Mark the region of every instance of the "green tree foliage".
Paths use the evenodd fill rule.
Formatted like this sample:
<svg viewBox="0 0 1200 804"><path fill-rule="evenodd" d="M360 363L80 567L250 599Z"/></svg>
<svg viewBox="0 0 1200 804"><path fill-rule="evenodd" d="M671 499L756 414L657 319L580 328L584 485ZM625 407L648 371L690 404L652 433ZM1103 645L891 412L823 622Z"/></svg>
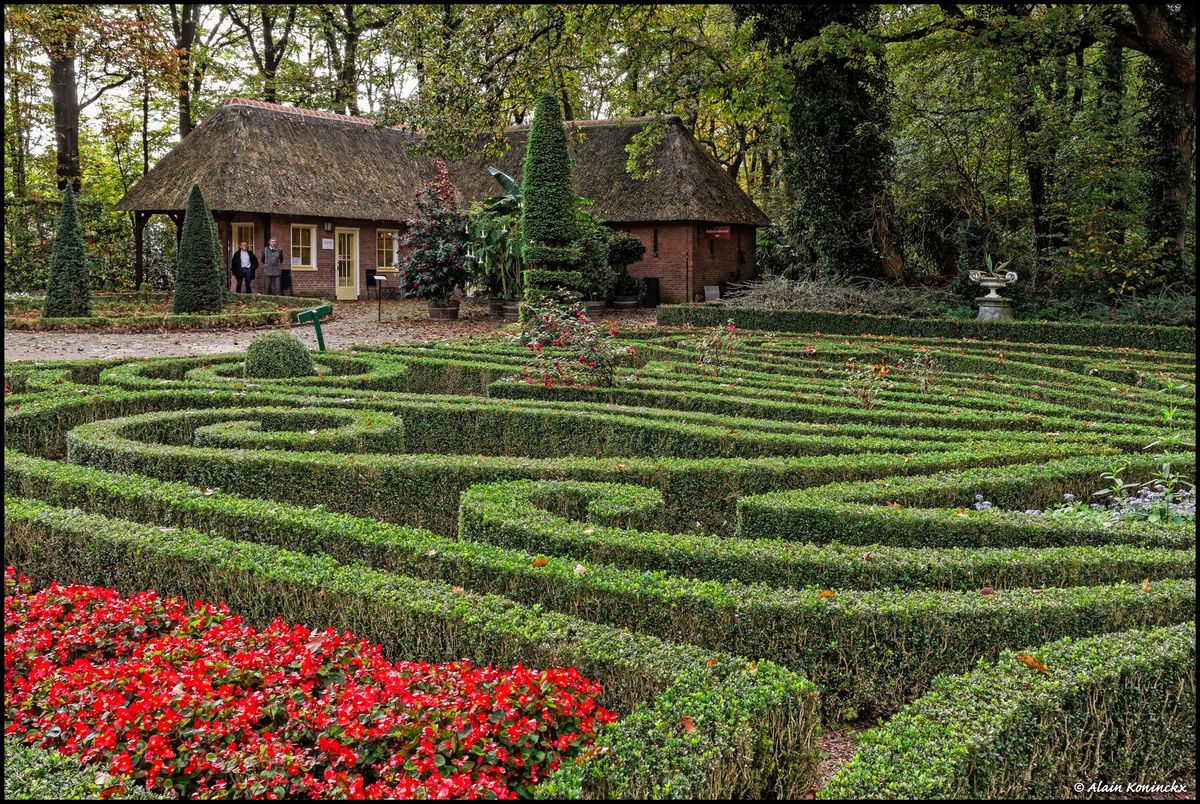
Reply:
<svg viewBox="0 0 1200 804"><path fill-rule="evenodd" d="M881 43L869 34L878 23L878 7L864 4L739 6L739 12L754 23L756 32L775 50L792 58L793 73L784 170L795 200L788 223L790 238L808 246L815 274L833 276L878 276L899 273L899 265L885 266L880 247L889 247L882 222L886 217L885 185L890 176L893 149L888 134L888 77Z"/></svg>
<svg viewBox="0 0 1200 804"><path fill-rule="evenodd" d="M193 185L185 214L175 276L176 282L172 313L219 312L224 309L227 293L227 285L212 215L198 185Z"/></svg>
<svg viewBox="0 0 1200 804"><path fill-rule="evenodd" d="M63 188L61 210L56 223L43 315L48 318L91 316L90 287L84 239L76 208L74 194L71 184L67 183Z"/></svg>
<svg viewBox="0 0 1200 804"><path fill-rule="evenodd" d="M524 202L522 216L523 255L527 263L549 268L569 266L578 261L576 242L579 235L571 173L572 169L560 104L553 94L546 93L539 99L525 154L523 181Z"/></svg>

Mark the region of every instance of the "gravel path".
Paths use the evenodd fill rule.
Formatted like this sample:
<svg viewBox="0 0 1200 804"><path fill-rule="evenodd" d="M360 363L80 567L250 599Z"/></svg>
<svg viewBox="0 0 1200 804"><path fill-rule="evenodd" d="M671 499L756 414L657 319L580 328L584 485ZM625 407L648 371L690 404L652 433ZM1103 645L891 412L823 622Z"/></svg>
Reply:
<svg viewBox="0 0 1200 804"><path fill-rule="evenodd" d="M96 358L182 356L244 351L258 329L118 332L114 331L4 332L4 360L54 360ZM377 301L340 302L335 305L334 318L322 324L326 349L344 349L357 344L375 344L408 340L433 340L499 333L505 326L504 320L489 316L485 305L464 303L458 321L430 321L423 302L415 300L382 302L382 322L377 321ZM620 330L655 326L655 310L643 309L633 312L611 312L601 320ZM311 348L317 348L312 325L296 325L290 331Z"/></svg>

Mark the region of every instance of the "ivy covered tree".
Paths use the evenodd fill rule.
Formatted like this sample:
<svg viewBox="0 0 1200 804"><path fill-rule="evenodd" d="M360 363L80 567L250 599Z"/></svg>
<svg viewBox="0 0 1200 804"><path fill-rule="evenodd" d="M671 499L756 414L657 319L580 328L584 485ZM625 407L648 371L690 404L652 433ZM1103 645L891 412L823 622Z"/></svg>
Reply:
<svg viewBox="0 0 1200 804"><path fill-rule="evenodd" d="M539 99L525 154L523 181L524 203L522 217L523 254L526 263L546 269L564 269L578 262L578 251L575 245L579 232L576 217L576 204L572 184L572 168L560 105L554 94L546 93Z"/></svg>
<svg viewBox="0 0 1200 804"><path fill-rule="evenodd" d="M45 318L84 317L91 315L89 278L83 233L78 217L72 185L68 181L63 188L61 210L56 223L51 255L50 269L43 314Z"/></svg>
<svg viewBox="0 0 1200 804"><path fill-rule="evenodd" d="M801 5L748 5L735 7L741 17L753 22L756 35L767 42L773 51L791 60L792 72L784 175L795 197L786 226L789 239L806 247L816 273L829 276L862 276L902 278L903 265L889 229L885 188L892 166L893 147L888 136L888 80L882 42L871 33L879 24L878 6L866 4L809 4Z"/></svg>
<svg viewBox="0 0 1200 804"><path fill-rule="evenodd" d="M175 290L172 313L219 312L225 308L227 285L212 215L197 184L192 186L185 215L178 253Z"/></svg>

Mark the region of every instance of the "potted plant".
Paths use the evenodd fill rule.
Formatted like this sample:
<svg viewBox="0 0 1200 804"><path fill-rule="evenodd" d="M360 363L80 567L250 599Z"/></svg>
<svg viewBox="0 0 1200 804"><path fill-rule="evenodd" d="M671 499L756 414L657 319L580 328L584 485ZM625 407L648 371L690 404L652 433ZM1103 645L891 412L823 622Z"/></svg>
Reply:
<svg viewBox="0 0 1200 804"><path fill-rule="evenodd" d="M454 192L445 163L439 161L436 178L422 189L418 197L418 218L407 222L409 228L401 243L409 250L401 265L401 285L406 294L428 300L430 319L454 319L458 317L459 301L452 297L455 290L467 281L467 247L466 216L455 208Z"/></svg>
<svg viewBox="0 0 1200 804"><path fill-rule="evenodd" d="M638 237L628 232L616 232L609 239L607 251L607 263L615 271L615 278L611 290L614 309L624 311L637 309L644 285L642 279L631 276L628 272L628 266L641 260L645 253L645 246Z"/></svg>

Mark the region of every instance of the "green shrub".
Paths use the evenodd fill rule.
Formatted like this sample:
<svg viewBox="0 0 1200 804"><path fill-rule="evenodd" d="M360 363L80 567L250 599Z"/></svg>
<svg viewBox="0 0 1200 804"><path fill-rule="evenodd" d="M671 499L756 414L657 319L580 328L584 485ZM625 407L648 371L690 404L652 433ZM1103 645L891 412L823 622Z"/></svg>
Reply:
<svg viewBox="0 0 1200 804"><path fill-rule="evenodd" d="M1094 782L1163 783L1176 771L1195 765L1195 623L1191 622L1172 627L1060 641L1025 651L1005 651L995 663L961 676L946 676L935 680L932 691L884 724L859 737L857 753L818 795L824 799L1068 799L1082 797L1080 785Z"/></svg>
<svg viewBox="0 0 1200 804"><path fill-rule="evenodd" d="M1164 461L1163 457L1143 454L1112 458L1082 457L1048 462L1040 466L977 468L931 477L898 477L874 482L836 483L809 490L782 491L739 499L737 534L743 538L796 539L819 543L871 543L902 547L1058 547L1076 544L1149 544L1187 548L1194 546L1194 528L1130 522L1103 523L1055 519L1022 513L1030 508L1041 510L1061 502L1065 493L1086 497L1106 486L1100 476L1115 465L1124 465L1132 477L1149 479ZM1195 456L1189 453L1169 456L1169 461L1178 469L1194 472ZM976 494L981 494L1001 510L982 512L973 509Z"/></svg>
<svg viewBox="0 0 1200 804"><path fill-rule="evenodd" d="M218 314L225 308L227 293L227 282L213 218L198 185L193 185L187 203L179 248L172 313L176 314L205 312Z"/></svg>
<svg viewBox="0 0 1200 804"><path fill-rule="evenodd" d="M553 93L548 92L541 95L537 103L526 149L523 174L523 203L521 225L523 244L523 257L526 262L547 268L565 268L579 260L574 244L577 239L576 206L571 177L572 169L559 102Z"/></svg>
<svg viewBox="0 0 1200 804"><path fill-rule="evenodd" d="M1109 533L1098 527L1072 535L1093 535L1096 547L1084 539L1076 546L1041 549L1029 547L967 549L959 548L891 547L867 541L874 536L848 529L830 544L805 543L803 532L793 533L791 539L751 539L650 531L662 525L662 496L648 489L622 485L568 481L515 481L475 486L463 493L458 537L533 553L571 557L584 561L639 570L662 571L691 578L738 581L779 586L843 589L931 588L953 590L992 588L1092 586L1116 582L1137 582L1145 578L1194 576L1195 564L1190 535L1181 527L1173 540L1142 526L1129 539L1149 543L1160 540L1179 549L1148 549L1108 543Z"/></svg>
<svg viewBox="0 0 1200 804"><path fill-rule="evenodd" d="M245 376L255 378L284 378L310 376L316 373L312 357L307 348L296 338L284 330L274 330L254 337L248 349L245 365Z"/></svg>
<svg viewBox="0 0 1200 804"><path fill-rule="evenodd" d="M1092 345L1195 352L1195 332L1194 328L1153 326L1130 324L1084 324L1029 321L1001 322L980 322L976 320L932 319L911 319L900 317L807 311L736 308L714 304L710 305L664 305L657 309L657 320L660 326L689 325L710 326L731 318L739 328L796 333L813 332L910 336L925 336L1039 343Z"/></svg>
<svg viewBox="0 0 1200 804"><path fill-rule="evenodd" d="M47 319L62 318L85 318L91 315L90 286L87 258L82 229L80 225L71 183L67 181L62 193L61 210L55 225L55 232L50 261L50 268L42 316Z"/></svg>
<svg viewBox="0 0 1200 804"><path fill-rule="evenodd" d="M66 800L95 800L105 797L140 800L165 799L169 796L152 793L133 783L128 777L114 776L93 766L85 766L76 758L64 755L55 750L38 748L7 738L4 743L4 799L45 801Z"/></svg>

